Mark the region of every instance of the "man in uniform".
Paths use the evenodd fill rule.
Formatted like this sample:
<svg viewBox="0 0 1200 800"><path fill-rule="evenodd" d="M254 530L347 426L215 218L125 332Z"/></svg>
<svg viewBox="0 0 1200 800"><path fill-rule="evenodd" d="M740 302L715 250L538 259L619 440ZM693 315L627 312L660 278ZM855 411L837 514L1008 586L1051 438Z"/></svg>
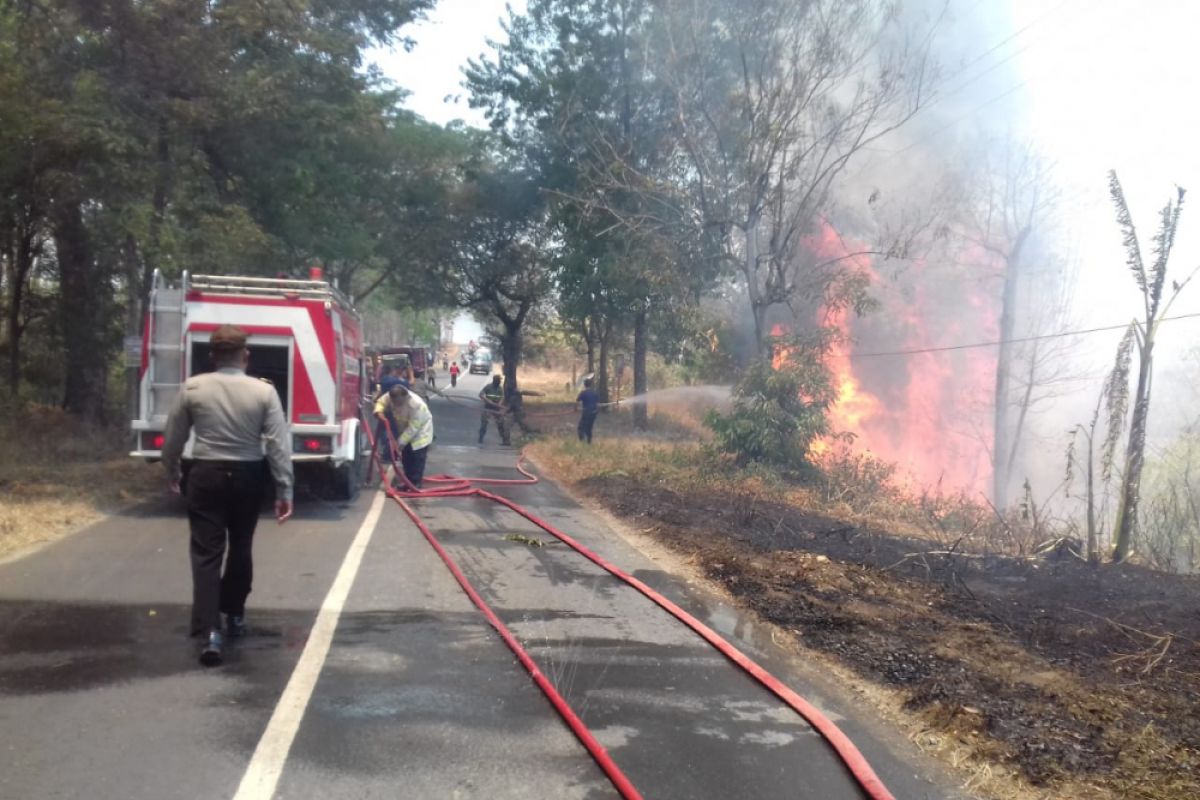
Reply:
<svg viewBox="0 0 1200 800"><path fill-rule="evenodd" d="M206 666L220 665L224 643L219 617L225 613L229 637L245 635L245 603L252 586L252 542L265 485L264 449L276 487L275 515L281 524L291 516L294 479L287 426L278 394L270 383L245 375L249 357L244 331L232 325L222 325L211 335L210 343L214 372L193 376L183 385L167 423L162 455L172 491L180 492L181 456L190 432L194 432L193 461L187 480L186 495L191 536L190 549L193 583L192 635L205 637L199 660Z"/></svg>
<svg viewBox="0 0 1200 800"><path fill-rule="evenodd" d="M501 375L494 375L491 383L484 386L478 396L483 403L480 421L479 444L483 444L488 428L489 418L494 419L503 444L510 445L510 436L506 417L507 409L504 405L504 392L501 382Z"/></svg>
<svg viewBox="0 0 1200 800"><path fill-rule="evenodd" d="M586 441L589 445L592 444L594 426L599 410L599 396L593 387L593 378L587 378L584 382L584 388L576 398L576 410L582 412L577 428L578 441Z"/></svg>
<svg viewBox="0 0 1200 800"><path fill-rule="evenodd" d="M406 382L401 382L392 387L388 394L381 396L374 407L374 413L379 420L395 420L396 446L400 451L401 466L408 481L415 487L420 488L423 478L429 446L433 443L434 433L432 414L424 400L414 393ZM390 447L390 443L383 446L386 453Z"/></svg>

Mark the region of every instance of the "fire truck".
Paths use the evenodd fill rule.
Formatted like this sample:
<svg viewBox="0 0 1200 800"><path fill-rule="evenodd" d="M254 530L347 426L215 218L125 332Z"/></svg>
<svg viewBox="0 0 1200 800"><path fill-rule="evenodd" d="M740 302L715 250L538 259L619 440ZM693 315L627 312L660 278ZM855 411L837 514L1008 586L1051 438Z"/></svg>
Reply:
<svg viewBox="0 0 1200 800"><path fill-rule="evenodd" d="M188 377L212 370L209 341L213 331L222 324L235 324L247 333L250 356L247 374L270 381L279 395L289 426L297 481L314 481L342 500L355 496L369 449L360 424L360 409L369 386L359 318L350 300L313 267L309 280L183 274L178 286L170 286L156 270L154 274L142 344L137 418L131 422L136 444L130 455L150 461L160 460L166 420L182 386ZM190 441L184 453L185 465L191 448Z"/></svg>

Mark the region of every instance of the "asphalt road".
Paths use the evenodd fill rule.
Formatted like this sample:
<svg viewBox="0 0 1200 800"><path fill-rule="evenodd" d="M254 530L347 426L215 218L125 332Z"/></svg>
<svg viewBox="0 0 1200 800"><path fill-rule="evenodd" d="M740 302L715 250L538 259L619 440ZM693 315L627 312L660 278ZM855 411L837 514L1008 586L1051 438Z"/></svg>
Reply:
<svg viewBox="0 0 1200 800"><path fill-rule="evenodd" d="M295 519L281 527L264 517L256 541L256 578L249 608L250 636L232 645L222 668L202 669L187 631L190 592L185 518L169 500L117 516L17 561L0 565L0 798L494 798L608 798L616 793L406 517L373 491L349 505L302 500ZM495 504L467 498L419 501L417 508L463 568L646 798L859 798L843 767L809 726L672 618L561 544L535 548L504 535L546 536ZM838 721L900 798L950 798L935 770L846 692L756 635L753 622L713 597L664 572L549 482L502 491L704 619ZM434 399L438 436L429 471L508 478L515 455L490 433L487 447L475 446L479 415L468 405ZM463 377L458 394L473 398L484 379Z"/></svg>

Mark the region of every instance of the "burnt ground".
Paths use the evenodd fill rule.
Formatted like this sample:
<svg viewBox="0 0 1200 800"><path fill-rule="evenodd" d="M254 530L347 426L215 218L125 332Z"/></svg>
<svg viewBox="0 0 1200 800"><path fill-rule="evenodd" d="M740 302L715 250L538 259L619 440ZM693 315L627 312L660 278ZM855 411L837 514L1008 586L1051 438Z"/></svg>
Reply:
<svg viewBox="0 0 1200 800"><path fill-rule="evenodd" d="M869 682L902 691L907 709L982 757L1011 766L1036 787L1087 796L1200 799L1200 578L1162 574L1135 565L1093 566L1063 550L1038 559L931 554L938 544L859 526L780 503L742 502L725 494L683 493L617 473L585 478L575 486L682 554L766 620L792 631L804 645L830 655Z"/></svg>

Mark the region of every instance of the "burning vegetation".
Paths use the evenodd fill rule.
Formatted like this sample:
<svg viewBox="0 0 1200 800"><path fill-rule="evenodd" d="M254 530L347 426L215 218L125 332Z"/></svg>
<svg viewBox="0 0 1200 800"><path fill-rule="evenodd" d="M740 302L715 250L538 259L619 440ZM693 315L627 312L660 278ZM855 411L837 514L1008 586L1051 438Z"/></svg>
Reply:
<svg viewBox="0 0 1200 800"><path fill-rule="evenodd" d="M990 395L995 384L996 356L994 348L943 348L947 342L987 342L995 339L998 298L986 291L987 279L997 271L988 254L970 250L957 254L959 280L945 283L930 259L914 259L889 282L882 279L865 244L849 242L827 222L806 242L814 259L827 264L849 260L878 295L879 312L859 316L850 307L818 308L808 326L823 326L831 332L826 360L834 397L828 409L829 427L852 451L897 466L899 480L918 492L931 489L987 494L991 479ZM770 334L780 340L773 349L772 364L777 370L795 362L798 352L782 341L800 322L774 324ZM818 461L834 450L835 441L824 438L814 441L809 452Z"/></svg>

